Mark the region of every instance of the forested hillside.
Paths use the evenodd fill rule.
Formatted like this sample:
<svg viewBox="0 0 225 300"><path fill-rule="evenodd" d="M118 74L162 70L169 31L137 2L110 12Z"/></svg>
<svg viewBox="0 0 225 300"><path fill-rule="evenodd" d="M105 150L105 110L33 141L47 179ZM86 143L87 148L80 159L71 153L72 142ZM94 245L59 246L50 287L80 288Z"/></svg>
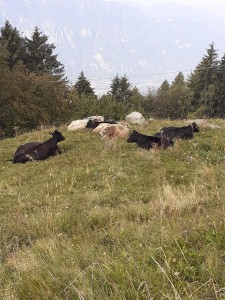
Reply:
<svg viewBox="0 0 225 300"><path fill-rule="evenodd" d="M0 132L1 138L8 137L26 131L34 129L39 125L54 126L65 124L77 118L83 118L89 115L100 115L117 120L122 119L130 112L136 110L141 112L146 117L180 119L191 117L224 117L225 109L225 58L218 59L218 55L213 44L209 45L206 53L186 81L181 71L170 85L166 79L156 91L150 87L148 94L144 96L129 80L125 75L120 77L116 75L112 81L109 92L97 98L93 88L82 70L74 85L70 84L64 74L64 66L57 60L57 55L53 53L55 46L48 43L48 38L36 27L31 38L22 37L18 30L6 20L5 26L0 29L0 66L2 75L0 79Z"/></svg>

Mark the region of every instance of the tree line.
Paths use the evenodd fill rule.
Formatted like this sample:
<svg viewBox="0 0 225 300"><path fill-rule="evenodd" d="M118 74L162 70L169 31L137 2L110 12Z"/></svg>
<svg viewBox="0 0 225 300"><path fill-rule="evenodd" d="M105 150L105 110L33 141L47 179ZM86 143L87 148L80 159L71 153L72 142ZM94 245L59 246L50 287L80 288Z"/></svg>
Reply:
<svg viewBox="0 0 225 300"><path fill-rule="evenodd" d="M220 60L213 42L209 47L202 59L186 80L182 72L178 73L171 85L166 79L157 90L149 87L147 95L142 95L138 89L130 83L126 75L119 77L118 74L113 78L108 92L101 96L97 96L89 81L82 70L75 83L71 85L66 77L63 64L58 60L58 56L54 54L55 46L48 43L48 37L42 33L38 27L34 28L31 38L23 37L21 33L7 21L0 30L0 67L1 71L0 84L0 138L13 136L16 129L22 132L34 129L39 125L59 126L75 119L97 114L103 115L109 119L123 119L129 112L138 111L147 117L159 118L182 119L190 117L214 117L223 118L225 113L225 54Z"/></svg>

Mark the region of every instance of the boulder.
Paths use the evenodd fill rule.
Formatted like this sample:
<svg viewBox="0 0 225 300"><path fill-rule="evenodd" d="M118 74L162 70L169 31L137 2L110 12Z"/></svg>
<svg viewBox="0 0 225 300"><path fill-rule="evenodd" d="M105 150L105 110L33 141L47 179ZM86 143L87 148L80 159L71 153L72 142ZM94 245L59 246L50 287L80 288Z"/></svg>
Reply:
<svg viewBox="0 0 225 300"><path fill-rule="evenodd" d="M204 124L208 121L205 119L192 119L194 120L190 119L192 120L186 120L187 125L188 124L192 124L194 122L199 126L205 125Z"/></svg>
<svg viewBox="0 0 225 300"><path fill-rule="evenodd" d="M127 122L133 124L142 125L146 122L145 119L141 113L137 112L133 112L131 113L125 117L125 118Z"/></svg>

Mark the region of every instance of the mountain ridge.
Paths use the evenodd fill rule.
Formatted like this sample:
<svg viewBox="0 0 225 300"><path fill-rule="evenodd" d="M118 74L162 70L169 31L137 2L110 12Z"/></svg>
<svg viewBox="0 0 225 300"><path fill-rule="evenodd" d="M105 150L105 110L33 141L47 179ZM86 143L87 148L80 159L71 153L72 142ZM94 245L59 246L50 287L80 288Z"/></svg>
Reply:
<svg viewBox="0 0 225 300"><path fill-rule="evenodd" d="M90 80L97 93L103 93L107 90L112 79L118 74L127 76L131 82L143 91L149 86L158 86L164 79L172 80L179 71L188 73L193 69L205 53L205 49L213 42L218 46L222 52L225 48L225 33L203 22L183 18L180 12L180 18L176 16L179 12L174 17L169 14L168 18L160 5L157 13L157 5L151 6L145 12L125 4L100 0L71 0L66 2L59 0L13 0L9 2L0 0L0 27L7 20L22 33L29 37L37 25L49 38L49 42L55 44L57 57L65 66L66 74L71 82L75 82L80 72L84 71L85 76ZM148 11L152 6L152 14Z"/></svg>

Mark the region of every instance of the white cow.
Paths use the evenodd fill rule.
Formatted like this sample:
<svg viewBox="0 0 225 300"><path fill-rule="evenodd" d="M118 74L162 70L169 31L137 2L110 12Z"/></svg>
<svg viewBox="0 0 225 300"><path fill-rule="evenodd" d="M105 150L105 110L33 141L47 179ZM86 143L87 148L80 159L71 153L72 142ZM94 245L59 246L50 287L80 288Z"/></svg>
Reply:
<svg viewBox="0 0 225 300"><path fill-rule="evenodd" d="M79 119L71 122L69 126L68 127L68 131L76 131L80 130L85 129L88 121L90 120L94 120L99 122L104 121L104 117L102 116L89 116L91 117L87 117L83 119Z"/></svg>
<svg viewBox="0 0 225 300"><path fill-rule="evenodd" d="M68 131L75 131L85 129L86 125L87 125L88 119L84 119L82 120L78 120L72 121L70 125L68 127Z"/></svg>

